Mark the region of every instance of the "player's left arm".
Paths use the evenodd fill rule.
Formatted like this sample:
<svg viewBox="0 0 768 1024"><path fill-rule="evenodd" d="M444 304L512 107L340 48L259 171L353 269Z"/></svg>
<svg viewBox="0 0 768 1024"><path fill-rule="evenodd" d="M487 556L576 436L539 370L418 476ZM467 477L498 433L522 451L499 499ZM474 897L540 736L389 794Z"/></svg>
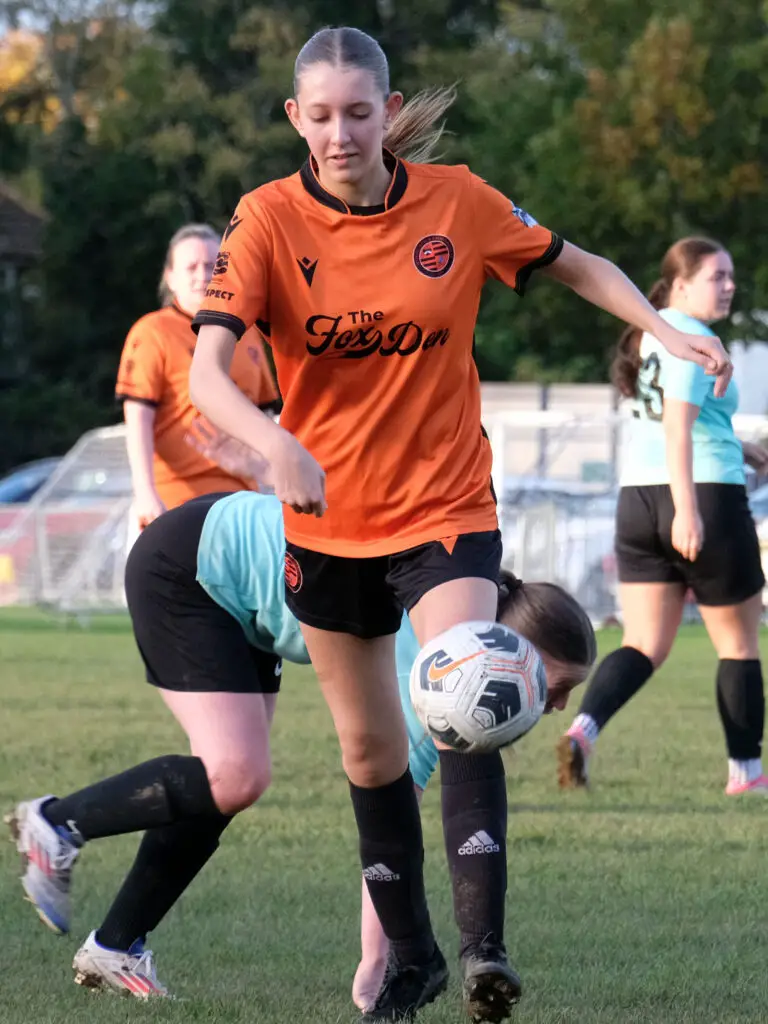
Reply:
<svg viewBox="0 0 768 1024"><path fill-rule="evenodd" d="M768 473L768 449L759 443L747 441L741 441L745 463L761 475Z"/></svg>
<svg viewBox="0 0 768 1024"><path fill-rule="evenodd" d="M731 361L720 340L713 335L693 335L679 331L661 317L639 290L617 266L608 260L565 242L557 259L541 269L541 273L567 286L591 304L603 309L629 324L656 337L671 354L703 366L708 374L717 376L714 395L720 398L724 395L733 372Z"/></svg>

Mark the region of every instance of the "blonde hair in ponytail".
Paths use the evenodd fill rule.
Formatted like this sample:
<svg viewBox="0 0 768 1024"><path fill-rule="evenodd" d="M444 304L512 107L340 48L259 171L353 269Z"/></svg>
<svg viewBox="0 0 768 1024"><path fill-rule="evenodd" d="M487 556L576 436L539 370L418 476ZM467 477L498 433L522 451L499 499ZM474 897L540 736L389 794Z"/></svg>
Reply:
<svg viewBox="0 0 768 1024"><path fill-rule="evenodd" d="M298 94L299 78L307 68L319 63L326 63L334 67L353 67L369 71L373 76L377 86L386 98L390 95L389 69L387 59L379 43L372 37L358 29L349 27L322 28L304 44L296 59L294 70L294 95ZM436 151L444 132L443 116L456 99L456 86L426 89L418 93L403 106L384 138L384 145L396 155L414 162L428 162L436 158Z"/></svg>
<svg viewBox="0 0 768 1024"><path fill-rule="evenodd" d="M397 156L415 163L427 163L437 158L437 149L445 130L445 122L441 119L456 99L456 86L437 87L420 91L405 104L395 119L385 136L384 145Z"/></svg>

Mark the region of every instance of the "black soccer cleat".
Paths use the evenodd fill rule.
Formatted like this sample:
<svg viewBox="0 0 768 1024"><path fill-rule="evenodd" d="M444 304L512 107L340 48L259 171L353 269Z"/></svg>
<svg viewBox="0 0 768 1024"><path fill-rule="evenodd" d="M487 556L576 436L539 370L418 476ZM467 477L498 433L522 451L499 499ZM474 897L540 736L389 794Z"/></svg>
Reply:
<svg viewBox="0 0 768 1024"><path fill-rule="evenodd" d="M503 946L482 943L470 948L461 958L463 980L462 984L464 1005L468 1015L473 1022L492 1022L496 1024L510 1017L513 1006L521 999L522 989L520 977L508 961Z"/></svg>
<svg viewBox="0 0 768 1024"><path fill-rule="evenodd" d="M436 944L433 954L425 964L415 965L400 964L391 954L383 982L375 1001L361 1017L360 1024L390 1024L394 1022L412 1022L418 1010L432 1002L446 989L449 975L447 964Z"/></svg>

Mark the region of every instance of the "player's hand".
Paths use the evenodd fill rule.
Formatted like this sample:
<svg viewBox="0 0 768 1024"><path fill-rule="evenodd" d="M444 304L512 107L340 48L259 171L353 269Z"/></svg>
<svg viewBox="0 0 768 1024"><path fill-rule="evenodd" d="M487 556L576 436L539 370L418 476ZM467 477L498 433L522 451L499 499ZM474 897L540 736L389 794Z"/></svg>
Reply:
<svg viewBox="0 0 768 1024"><path fill-rule="evenodd" d="M743 453L745 463L755 470L759 474L764 474L768 472L768 450L760 444L752 442L742 442Z"/></svg>
<svg viewBox="0 0 768 1024"><path fill-rule="evenodd" d="M271 467L274 492L281 502L291 507L295 512L311 514L321 518L327 507L325 496L325 473L320 465L292 434L281 428L267 454Z"/></svg>
<svg viewBox="0 0 768 1024"><path fill-rule="evenodd" d="M138 520L140 530L143 530L150 523L161 515L166 511L166 507L159 497L156 491L152 490L141 494L137 493L134 498L133 508Z"/></svg>
<svg viewBox="0 0 768 1024"><path fill-rule="evenodd" d="M704 527L697 509L676 511L672 524L671 533L671 539L673 547L682 557L691 562L695 561L702 548L704 537Z"/></svg>
<svg viewBox="0 0 768 1024"><path fill-rule="evenodd" d="M714 392L716 398L722 398L725 394L733 374L733 367L730 357L719 339L713 336L693 335L670 328L664 332L664 336L659 338L670 353L678 357L701 365L707 374L716 376Z"/></svg>

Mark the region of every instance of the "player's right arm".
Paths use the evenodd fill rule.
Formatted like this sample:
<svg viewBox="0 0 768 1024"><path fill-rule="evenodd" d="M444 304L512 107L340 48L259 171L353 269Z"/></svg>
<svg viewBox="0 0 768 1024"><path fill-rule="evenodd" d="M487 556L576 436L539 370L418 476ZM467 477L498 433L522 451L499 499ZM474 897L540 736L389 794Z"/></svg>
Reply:
<svg viewBox="0 0 768 1024"><path fill-rule="evenodd" d="M126 399L123 404L126 427L126 443L134 495L134 508L141 529L165 511L165 507L156 490L153 471L155 407L136 401Z"/></svg>
<svg viewBox="0 0 768 1024"><path fill-rule="evenodd" d="M666 354L661 363L660 383L663 399L662 419L665 436L666 455L674 510L671 537L673 546L686 560L695 561L704 542L704 530L698 506L693 467L693 428L709 390L709 383L702 367ZM702 336L711 333L702 329Z"/></svg>
<svg viewBox="0 0 768 1024"><path fill-rule="evenodd" d="M231 379L229 372L237 338L229 328L213 324L203 324L200 328L190 375L190 392L193 403L212 424L265 458L270 466L270 475L276 497L295 511L322 516L325 510L325 475L321 467L305 448L288 432L250 402Z"/></svg>
<svg viewBox="0 0 768 1024"><path fill-rule="evenodd" d="M699 511L693 472L693 426L699 414L699 407L688 402L665 397L664 403L663 420L670 485L675 513L672 525L671 538L673 547L687 560L694 562L700 551L704 538L703 525Z"/></svg>
<svg viewBox="0 0 768 1024"><path fill-rule="evenodd" d="M122 352L116 387L116 398L122 402L126 429L126 444L134 495L134 509L141 529L165 511L165 507L156 490L153 463L155 444L154 431L157 407L162 398L165 385L165 362L162 340L142 319L129 332Z"/></svg>
<svg viewBox="0 0 768 1024"><path fill-rule="evenodd" d="M274 252L269 224L251 195L241 201L224 235L205 302L193 322L198 334L190 376L190 392L193 403L213 425L268 459L276 497L296 511L321 516L325 510L325 474L317 462L295 438L254 405L233 382L230 371L235 345L252 323L269 320L269 271Z"/></svg>

